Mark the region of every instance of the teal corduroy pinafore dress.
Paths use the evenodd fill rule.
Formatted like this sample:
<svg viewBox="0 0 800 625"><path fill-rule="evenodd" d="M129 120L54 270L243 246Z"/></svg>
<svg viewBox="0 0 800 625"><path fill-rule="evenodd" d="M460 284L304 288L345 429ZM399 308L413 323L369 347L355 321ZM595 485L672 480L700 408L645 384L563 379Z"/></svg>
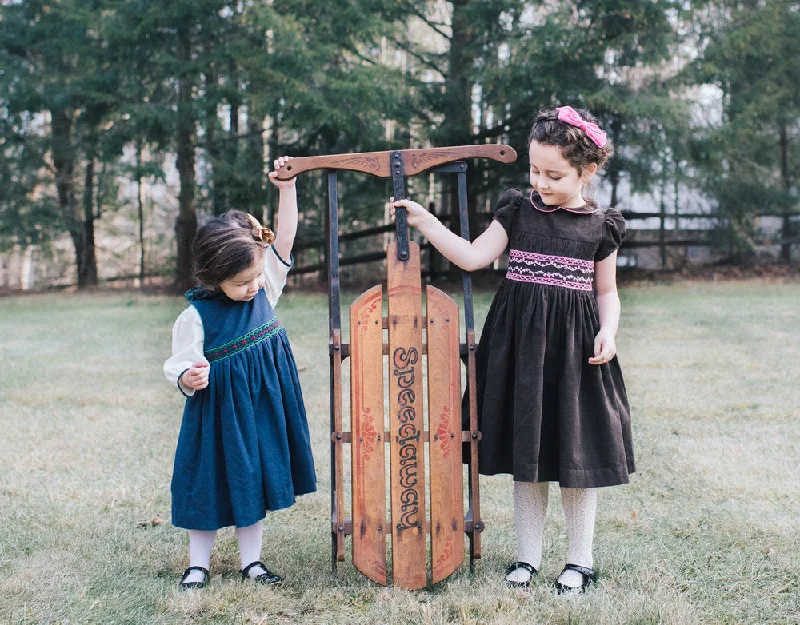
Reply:
<svg viewBox="0 0 800 625"><path fill-rule="evenodd" d="M204 353L210 364L209 386L187 398L177 445L171 488L173 525L189 529L214 530L228 526L246 527L264 518L267 512L286 508L294 504L295 497L316 491L316 479L305 409L295 361L286 334L262 289L250 302L235 302L223 295L209 296L186 294L202 319L204 331Z"/></svg>

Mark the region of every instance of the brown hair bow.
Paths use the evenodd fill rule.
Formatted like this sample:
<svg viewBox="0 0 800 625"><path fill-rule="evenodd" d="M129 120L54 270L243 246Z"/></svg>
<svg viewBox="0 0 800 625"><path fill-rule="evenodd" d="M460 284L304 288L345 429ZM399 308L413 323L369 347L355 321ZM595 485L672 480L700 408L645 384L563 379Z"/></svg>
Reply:
<svg viewBox="0 0 800 625"><path fill-rule="evenodd" d="M275 236L273 232L268 228L262 226L256 217L248 213L247 215L252 225L255 238L263 243L268 245L274 243Z"/></svg>

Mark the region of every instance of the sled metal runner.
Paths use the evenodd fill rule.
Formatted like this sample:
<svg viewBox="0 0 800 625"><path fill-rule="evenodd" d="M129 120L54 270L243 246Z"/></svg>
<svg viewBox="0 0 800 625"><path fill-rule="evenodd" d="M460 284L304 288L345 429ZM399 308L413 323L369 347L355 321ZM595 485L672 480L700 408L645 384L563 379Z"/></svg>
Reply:
<svg viewBox="0 0 800 625"><path fill-rule="evenodd" d="M478 432L475 364L476 346L470 273L463 271L465 333L461 341L458 305L444 292L428 284L425 288L425 310L423 314L419 245L409 240L405 209L396 210L396 239L387 247L386 316L383 312L384 286L379 284L362 293L349 307L349 343L343 342L340 304L337 170L341 169L392 178L395 199L405 199L405 178L427 171L457 175L461 237L469 239L465 158L485 158L508 163L517 159L513 149L503 144L294 158L278 174L285 179L314 169L326 169L328 190L327 237L330 351L331 513L332 571L345 559L346 537L351 535L353 565L376 583L416 590L444 580L464 563L463 533L469 537L470 572L481 555L481 520L478 472ZM342 367L347 359L350 366L350 430L344 430ZM344 445L351 446L351 518L346 517ZM461 362L466 365L469 414L463 418L469 429L462 429ZM468 448L467 491L468 508L465 514L462 457L462 445ZM384 377L388 376L388 420L385 414ZM387 554L387 537L391 537L391 576ZM427 403L423 396L423 370L427 375ZM387 455L388 472L389 514L387 518Z"/></svg>

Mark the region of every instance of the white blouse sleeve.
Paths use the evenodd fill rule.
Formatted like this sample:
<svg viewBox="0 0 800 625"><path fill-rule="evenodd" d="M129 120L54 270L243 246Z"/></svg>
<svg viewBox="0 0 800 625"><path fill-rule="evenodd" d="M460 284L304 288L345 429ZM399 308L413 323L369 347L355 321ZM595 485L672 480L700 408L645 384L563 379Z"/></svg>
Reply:
<svg viewBox="0 0 800 625"><path fill-rule="evenodd" d="M201 317L194 306L190 306L184 310L173 325L172 336L172 355L165 363L163 369L165 377L171 384L176 385L184 395L190 396L194 395L194 390L180 386L178 382L180 375L196 363L208 363L203 353L204 335Z"/></svg>
<svg viewBox="0 0 800 625"><path fill-rule="evenodd" d="M272 245L265 253L263 277L264 275L265 289L270 304L274 307L279 299L285 285L288 272L294 262L291 255L288 262L281 258Z"/></svg>

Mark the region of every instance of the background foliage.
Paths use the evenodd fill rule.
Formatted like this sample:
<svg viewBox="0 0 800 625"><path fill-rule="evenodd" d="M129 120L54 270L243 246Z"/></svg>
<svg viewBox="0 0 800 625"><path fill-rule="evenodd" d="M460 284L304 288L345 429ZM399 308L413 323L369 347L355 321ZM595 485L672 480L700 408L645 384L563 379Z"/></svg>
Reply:
<svg viewBox="0 0 800 625"><path fill-rule="evenodd" d="M471 225L503 186L524 184L526 166L524 150L529 124L539 109L567 102L594 110L611 137L616 154L603 174L614 206L628 194L673 188L676 208L687 191L704 196L731 251L750 255L758 209L784 213L780 236L782 261L790 261L796 230L799 128L797 71L800 12L794 1L571 0L557 3L510 0L352 0L334 3L321 0L290 0L279 3L177 0L166 5L135 0L25 0L3 2L0 28L0 246L44 245L68 234L80 287L98 283L95 226L128 202L138 203L140 272L146 271L142 185L164 181L168 171L176 172L175 238L160 244L174 245L173 276L178 287L191 281L190 242L200 217L239 207L270 221L274 197L265 175L274 157L487 142L507 142L523 154L514 167L497 168L477 161L469 170ZM373 199L389 195L383 182L352 177L342 181L348 222L372 226L384 220ZM319 235L325 193L320 179L301 187L302 237ZM437 213L450 213L452 188L435 189ZM139 188L138 200L120 200L120 189ZM423 179L414 183L414 193L434 192Z"/></svg>

